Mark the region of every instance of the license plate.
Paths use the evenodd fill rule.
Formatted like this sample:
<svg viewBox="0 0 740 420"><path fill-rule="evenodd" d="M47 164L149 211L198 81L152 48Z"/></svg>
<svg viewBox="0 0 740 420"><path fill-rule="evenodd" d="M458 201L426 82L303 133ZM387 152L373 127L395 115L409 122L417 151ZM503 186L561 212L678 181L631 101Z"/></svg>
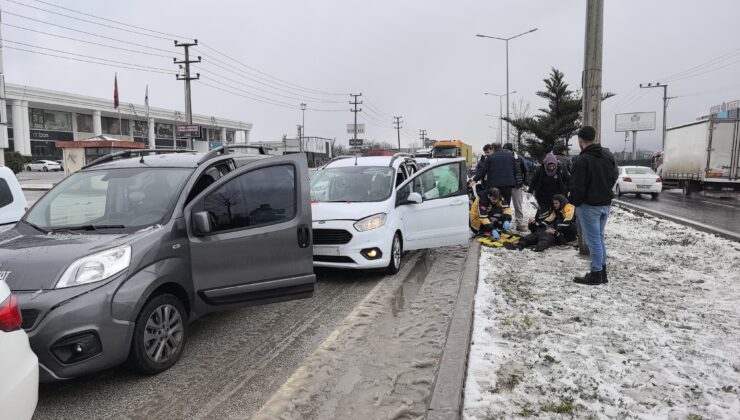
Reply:
<svg viewBox="0 0 740 420"><path fill-rule="evenodd" d="M315 255L326 256L338 256L340 255L338 247L334 247L314 246L313 250L313 254Z"/></svg>
<svg viewBox="0 0 740 420"><path fill-rule="evenodd" d="M646 189L648 189L652 187L649 185L637 185L637 188Z"/></svg>

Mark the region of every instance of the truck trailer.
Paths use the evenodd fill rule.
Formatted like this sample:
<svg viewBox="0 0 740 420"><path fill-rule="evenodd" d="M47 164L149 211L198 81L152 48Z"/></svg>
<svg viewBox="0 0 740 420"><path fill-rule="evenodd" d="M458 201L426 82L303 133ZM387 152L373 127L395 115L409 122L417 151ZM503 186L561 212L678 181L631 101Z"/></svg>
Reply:
<svg viewBox="0 0 740 420"><path fill-rule="evenodd" d="M736 194L740 192L740 120L732 119L707 119L674 127L667 130L664 150L657 171L666 186L680 187L686 197L694 192L704 191L709 193Z"/></svg>
<svg viewBox="0 0 740 420"><path fill-rule="evenodd" d="M471 146L459 140L441 140L434 143L432 150L432 158L452 158L465 157L468 168L472 167L474 158Z"/></svg>

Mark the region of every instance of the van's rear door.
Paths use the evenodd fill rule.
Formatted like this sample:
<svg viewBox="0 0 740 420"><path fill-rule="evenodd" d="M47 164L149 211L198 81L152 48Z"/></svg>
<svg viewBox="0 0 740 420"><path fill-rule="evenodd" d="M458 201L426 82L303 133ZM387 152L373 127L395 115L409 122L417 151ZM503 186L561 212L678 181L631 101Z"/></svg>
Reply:
<svg viewBox="0 0 740 420"><path fill-rule="evenodd" d="M735 159L736 147L738 135L738 124L734 121L729 121L713 120L711 123L711 129L709 142L707 167L705 176L708 181L714 178L728 179L732 174L732 170L733 166L737 166Z"/></svg>
<svg viewBox="0 0 740 420"><path fill-rule="evenodd" d="M305 154L284 156L260 159L242 166L218 180L195 198L185 209L185 215L190 245L191 263L194 286L199 298L196 303L205 312L216 306L265 303L311 296L315 283L313 268L311 236L311 216L308 169Z"/></svg>

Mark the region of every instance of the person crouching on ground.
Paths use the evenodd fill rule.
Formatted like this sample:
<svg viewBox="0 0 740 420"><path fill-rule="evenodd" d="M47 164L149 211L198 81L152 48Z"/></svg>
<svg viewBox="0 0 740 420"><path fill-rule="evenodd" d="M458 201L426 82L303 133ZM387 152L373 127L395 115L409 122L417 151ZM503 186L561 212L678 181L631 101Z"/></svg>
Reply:
<svg viewBox="0 0 740 420"><path fill-rule="evenodd" d="M512 209L505 203L504 198L501 193L497 188L491 188L486 191L486 196L487 200L481 200L480 197L475 200L473 206L471 207L470 222L471 229L478 234L498 240L500 237L501 232L510 230L512 226Z"/></svg>
<svg viewBox="0 0 740 420"><path fill-rule="evenodd" d="M576 212L591 258L590 272L583 276L574 277L574 282L589 285L597 285L608 282L606 272L607 255L604 239L604 232L607 222L613 197L612 189L618 179L618 169L614 158L611 153L596 142L596 132L594 128L589 126L585 126L578 131L578 140L582 151L575 162L569 188L571 201L576 208Z"/></svg>
<svg viewBox="0 0 740 420"><path fill-rule="evenodd" d="M534 252L541 252L554 245L560 245L577 240L577 232L575 208L572 204L570 204L565 196L558 194L553 196L551 209L549 214L543 219L538 220L534 219L530 220L529 228L532 233L521 238L515 243L505 243L504 246L508 249L516 249L521 251L525 248L534 246Z"/></svg>

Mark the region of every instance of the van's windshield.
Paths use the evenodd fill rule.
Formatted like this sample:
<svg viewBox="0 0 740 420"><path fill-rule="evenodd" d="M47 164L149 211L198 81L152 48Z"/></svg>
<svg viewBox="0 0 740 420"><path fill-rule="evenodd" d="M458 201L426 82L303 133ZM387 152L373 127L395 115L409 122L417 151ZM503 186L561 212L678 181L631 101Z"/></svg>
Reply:
<svg viewBox="0 0 740 420"><path fill-rule="evenodd" d="M192 170L185 168L124 168L79 172L71 175L41 198L23 220L28 224L45 231L64 231L69 230L83 232L108 233L132 232L163 222L168 216Z"/></svg>
<svg viewBox="0 0 740 420"><path fill-rule="evenodd" d="M311 179L311 199L320 202L379 202L388 199L391 194L395 179L395 169L388 167L377 167L349 166L347 167L329 168L318 171Z"/></svg>

